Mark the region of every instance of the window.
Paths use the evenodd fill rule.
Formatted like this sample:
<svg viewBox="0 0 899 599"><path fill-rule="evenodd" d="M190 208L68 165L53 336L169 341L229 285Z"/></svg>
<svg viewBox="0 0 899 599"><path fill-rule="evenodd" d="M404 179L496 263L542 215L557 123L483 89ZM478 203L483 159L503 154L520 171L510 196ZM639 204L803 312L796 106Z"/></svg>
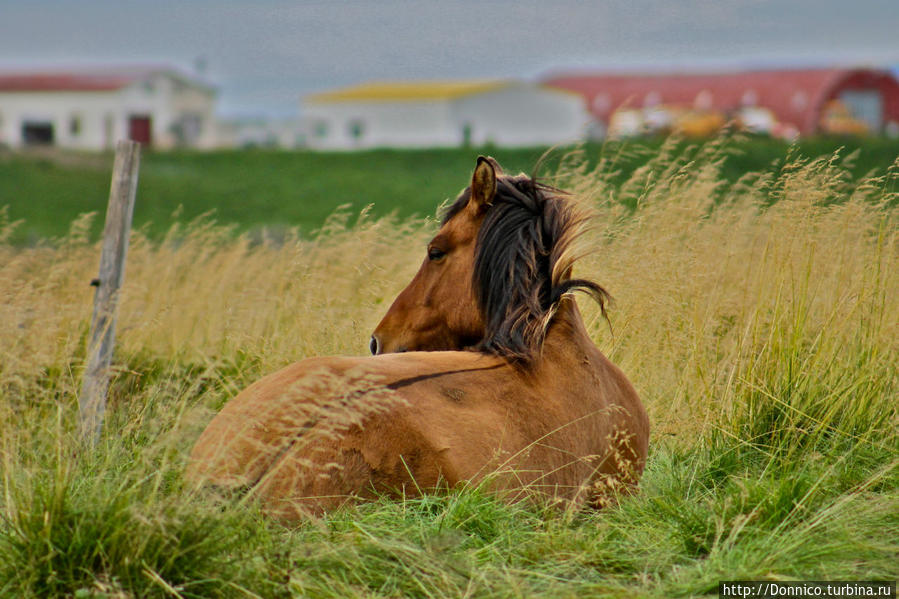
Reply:
<svg viewBox="0 0 899 599"><path fill-rule="evenodd" d="M201 136L203 128L203 118L201 114L193 113L184 113L171 125L170 130L179 146L191 146L195 145Z"/></svg>
<svg viewBox="0 0 899 599"><path fill-rule="evenodd" d="M53 123L48 121L25 121L22 126L22 138L25 145L52 145L55 139Z"/></svg>
<svg viewBox="0 0 899 599"><path fill-rule="evenodd" d="M328 122L323 120L319 120L314 123L314 133L315 137L319 138L323 138L327 136L329 128L328 126Z"/></svg>
<svg viewBox="0 0 899 599"><path fill-rule="evenodd" d="M348 127L351 138L355 141L360 141L363 136L365 131L364 122L359 119L355 119L350 121Z"/></svg>
<svg viewBox="0 0 899 599"><path fill-rule="evenodd" d="M82 130L82 121L81 116L76 114L71 116L69 122L69 132L72 137L76 137L80 135Z"/></svg>
<svg viewBox="0 0 899 599"><path fill-rule="evenodd" d="M601 113L605 113L609 111L612 107L612 101L609 93L603 92L597 94L594 98L592 103L594 110Z"/></svg>
<svg viewBox="0 0 899 599"><path fill-rule="evenodd" d="M747 89L743 94L741 98L741 104L744 106L753 106L757 105L758 101L758 96L757 92L753 89Z"/></svg>
<svg viewBox="0 0 899 599"><path fill-rule="evenodd" d="M694 109L701 111L708 111L713 108L714 100L711 90L704 89L698 93L694 100Z"/></svg>
<svg viewBox="0 0 899 599"><path fill-rule="evenodd" d="M657 91L653 90L653 91L648 92L644 98L644 104L643 102L645 108L651 108L657 106L662 103L662 98L661 94Z"/></svg>
<svg viewBox="0 0 899 599"><path fill-rule="evenodd" d="M469 147L472 145L473 125L469 122L467 122L462 124L461 139L461 145L464 147Z"/></svg>

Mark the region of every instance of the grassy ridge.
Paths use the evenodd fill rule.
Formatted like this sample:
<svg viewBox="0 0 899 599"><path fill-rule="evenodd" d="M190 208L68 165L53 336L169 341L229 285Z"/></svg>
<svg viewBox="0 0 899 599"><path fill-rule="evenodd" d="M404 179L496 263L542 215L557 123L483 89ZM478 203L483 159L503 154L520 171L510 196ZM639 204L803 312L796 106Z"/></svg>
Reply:
<svg viewBox="0 0 899 599"><path fill-rule="evenodd" d="M438 202L456 195L465 182L458 175L469 170L476 154L473 150L377 151L354 153L239 151L203 153L147 153L142 159L134 221L137 228L151 223L149 233L156 238L174 222L193 219L211 211L220 223L238 223L242 231L266 226L279 230L298 226L307 234L319 227L338 206L349 204L354 213L373 203L377 214L382 216L395 211L403 217L433 215ZM11 219L25 219L13 239L20 243L65 235L69 223L82 213L105 211L112 155L52 155L41 157L9 155L0 159L0 207L8 205ZM543 151L539 149L497 152L512 169L530 169ZM92 234L98 234L100 225L93 226Z"/></svg>
<svg viewBox="0 0 899 599"><path fill-rule="evenodd" d="M149 226L149 233L158 239L174 221L192 219L211 211L220 223L237 224L242 231L267 227L278 231L297 226L308 233L319 227L338 205L349 204L354 213L372 203L375 215L382 216L395 211L400 217L432 215L437 204L456 195L464 181L458 174L468 172L478 149L448 149L415 151L378 150L355 153L235 151L204 153L147 153L142 160L138 196L134 219L136 227ZM18 244L66 235L68 224L82 213L105 211L112 156L100 154L43 154L32 155L0 154L0 207L8 206L10 219L25 221L12 238ZM859 150L850 170L856 178L874 169L885 170L899 153L899 142L882 139L860 140L816 139L802 141L795 152L812 157L827 155L844 146L843 155ZM720 174L731 182L745 173L770 168L774 162L783 162L788 146L773 139L734 140ZM605 173L621 183L659 151L661 140L586 147L586 154L594 164L600 155L616 157L615 169ZM484 148L479 151L492 154L511 172L531 172L543 149ZM550 159L544 172L554 172L561 150ZM95 223L91 234L98 235L102 223Z"/></svg>
<svg viewBox="0 0 899 599"><path fill-rule="evenodd" d="M17 597L256 597L579 597L714 597L719 579L896 579L899 574L899 366L899 230L894 209L899 170L859 180L841 159L789 160L775 168L733 177L725 173L729 149L717 143L687 151L671 142L660 147L628 175L617 174L615 155L564 159L556 182L576 191L598 211L593 253L579 265L577 275L596 278L615 295L611 334L594 307L583 303L585 320L598 346L628 373L647 405L653 427L649 463L639 492L598 513L579 513L555 506L507 504L475 487L443 496L358 505L288 531L273 525L240 499L215 507L181 483L186 452L213 412L252 380L309 355L365 354L367 337L390 301L414 273L434 224L415 220L335 215L316 236L286 232L275 244L205 222L176 225L159 239L137 232L129 251L107 432L96 449L77 451L73 434L78 392L97 251L83 218L55 245L21 248L0 217L0 453L0 596ZM464 185L470 165L457 171L454 187Z"/></svg>

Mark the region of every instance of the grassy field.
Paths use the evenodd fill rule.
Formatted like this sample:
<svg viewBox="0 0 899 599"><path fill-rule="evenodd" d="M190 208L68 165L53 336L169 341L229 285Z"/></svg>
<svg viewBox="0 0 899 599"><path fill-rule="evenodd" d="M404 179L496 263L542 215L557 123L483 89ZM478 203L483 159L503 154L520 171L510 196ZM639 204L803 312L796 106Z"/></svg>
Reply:
<svg viewBox="0 0 899 599"><path fill-rule="evenodd" d="M338 205L348 205L353 214L372 203L376 217L394 213L402 217L433 215L436 204L456 196L463 181L458 175L469 170L477 149L452 149L420 151L379 150L357 153L236 151L205 153L147 153L142 160L134 225L146 228L151 237L158 238L175 222L188 221L211 212L218 223L234 224L242 231L267 229L272 235L283 235L286 230L297 226L307 235L319 227ZM91 226L92 235L99 235L108 195L112 155L104 154L41 153L35 154L0 154L0 208L8 206L10 220L23 220L11 240L20 245L65 235L71 222L83 213L96 212L102 215ZM849 170L857 178L874 169L884 171L899 154L899 142L881 139L862 140L816 139L801 142L793 153L814 158L842 149L843 157L857 151ZM768 169L787 160L788 145L764 138L729 141L727 161L722 165L721 176L731 183L747 172ZM659 152L661 140L585 147L585 153L592 166L602 156L615 162L604 169L619 184ZM483 148L481 152L493 154L511 172L531 172L544 149L518 150ZM553 153L542 172L554 172L563 150Z"/></svg>
<svg viewBox="0 0 899 599"><path fill-rule="evenodd" d="M23 245L16 207L0 225L0 597L716 597L718 580L899 579L899 230L895 208L899 169L884 158L879 173L832 156L816 160L766 155L755 172L733 172L729 145L719 141L696 149L665 143L643 153L638 165L622 173L615 153L571 157L554 166L558 185L579 192L599 212L592 253L576 274L597 279L617 298L610 315L614 336L591 304L581 304L596 344L628 373L648 407L653 428L649 461L639 492L596 514L501 500L475 487L446 495L362 504L288 530L271 523L245 501L213 506L181 480L187 452L211 415L248 383L307 355L365 354L369 334L392 299L415 273L434 223L406 217L333 218L315 235L284 229L275 241L204 221L186 222L189 212L168 229L141 229L133 236L120 312L115 369L106 432L96 448L79 447L74 431L98 248L86 219L63 223L69 232L51 244ZM246 183L221 205L253 194L255 180L268 191L293 189L303 175L273 175L311 158L303 154L241 154ZM150 155L142 173L142 196L148 203L153 181L168 169L184 169L171 183L205 179L205 166L217 163L220 174L236 167L234 155ZM346 168L314 173L324 191L347 184L362 162L404 162L417 178L429 160L446 167L449 155L376 153L318 158ZM405 188L424 214L467 182L474 156L459 156L451 177ZM59 176L88 168L49 161L39 167ZM513 168L530 170L525 153L516 161L495 152ZM215 192L196 189L206 208ZM371 177L358 175L361 196ZM108 176L97 167L98 187Z"/></svg>

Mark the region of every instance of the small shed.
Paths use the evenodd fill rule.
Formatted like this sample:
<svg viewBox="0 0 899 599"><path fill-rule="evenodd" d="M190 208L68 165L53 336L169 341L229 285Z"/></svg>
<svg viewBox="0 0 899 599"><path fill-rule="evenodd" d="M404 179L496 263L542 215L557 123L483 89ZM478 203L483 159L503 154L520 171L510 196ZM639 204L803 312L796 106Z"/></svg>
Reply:
<svg viewBox="0 0 899 599"><path fill-rule="evenodd" d="M420 81L416 82L373 82L308 96L304 99L303 116L307 128L306 142L309 147L327 149L346 149L380 147L444 147L493 144L499 146L535 146L574 142L583 138L591 118L580 95L563 90L520 81Z"/></svg>
<svg viewBox="0 0 899 599"><path fill-rule="evenodd" d="M847 107L853 117L864 122L870 132L899 131L899 83L889 71L864 68L831 68L827 69L799 69L765 70L724 73L677 73L655 74L599 73L559 73L543 78L543 84L581 94L595 118L602 124L609 124L613 113L622 108L650 108L657 105L677 105L732 114L743 108L756 107L769 109L780 122L794 125L803 136L820 132L828 105L836 99Z"/></svg>
<svg viewBox="0 0 899 599"><path fill-rule="evenodd" d="M124 67L85 70L0 73L0 144L15 148L27 146L46 145L85 150L111 149L118 139L129 139L160 148L184 147L207 148L215 145L215 128L212 115L217 91L209 85L169 67Z"/></svg>

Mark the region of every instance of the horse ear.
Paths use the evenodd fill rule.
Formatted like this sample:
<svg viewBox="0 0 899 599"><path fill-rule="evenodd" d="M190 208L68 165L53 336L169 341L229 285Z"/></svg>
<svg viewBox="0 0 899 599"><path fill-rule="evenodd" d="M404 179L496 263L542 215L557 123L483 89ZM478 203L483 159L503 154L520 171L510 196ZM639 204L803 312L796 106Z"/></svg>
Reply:
<svg viewBox="0 0 899 599"><path fill-rule="evenodd" d="M471 196L470 205L476 209L491 205L496 192L497 184L497 177L503 174L502 170L498 163L492 157L478 156L477 163L472 179L471 186Z"/></svg>

